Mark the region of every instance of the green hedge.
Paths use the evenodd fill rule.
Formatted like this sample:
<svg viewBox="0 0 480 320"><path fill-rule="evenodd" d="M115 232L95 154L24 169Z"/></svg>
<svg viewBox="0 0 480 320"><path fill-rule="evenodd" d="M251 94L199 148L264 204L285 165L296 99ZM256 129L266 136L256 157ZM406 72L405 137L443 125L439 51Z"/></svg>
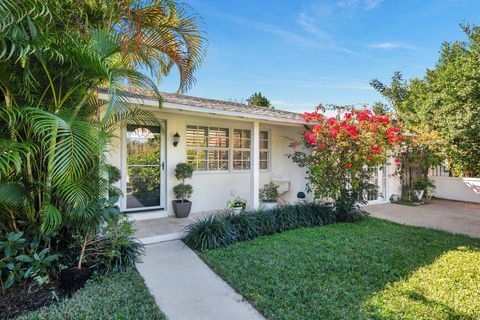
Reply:
<svg viewBox="0 0 480 320"><path fill-rule="evenodd" d="M96 276L87 282L85 287L76 292L70 299L63 300L56 304L45 307L16 318L14 320L30 320L47 319L52 320L59 319L73 319L78 320L85 319L151 319L164 320L166 318L158 308L154 299L149 292L142 278L137 272L131 269L125 272L114 272L108 273L102 276Z"/></svg>
<svg viewBox="0 0 480 320"><path fill-rule="evenodd" d="M337 216L334 210L331 206L324 204L300 204L281 206L271 210L260 210L248 211L238 214L234 214L227 211L223 214L211 215L198 219L193 223L187 226L186 230L187 234L184 241L187 245L196 250L202 251L215 248L227 246L238 241L246 241L260 236L269 235L284 231L302 227L312 227L321 226L337 222Z"/></svg>

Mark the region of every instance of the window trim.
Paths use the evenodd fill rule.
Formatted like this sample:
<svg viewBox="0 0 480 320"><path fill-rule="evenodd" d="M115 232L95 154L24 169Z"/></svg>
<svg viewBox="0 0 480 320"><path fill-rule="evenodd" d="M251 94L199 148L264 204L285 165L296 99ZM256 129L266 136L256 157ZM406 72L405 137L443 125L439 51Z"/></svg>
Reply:
<svg viewBox="0 0 480 320"><path fill-rule="evenodd" d="M196 175L221 174L243 174L251 172L252 169L252 165L250 165L250 169L243 169L233 170L233 153L236 148L233 148L233 130L235 129L248 130L253 131L251 127L242 124L236 125L229 124L224 126L212 123L196 122L187 122L185 125L185 134L187 131L187 126L194 126L198 127L202 126L207 127L229 129L229 148L221 148L229 152L228 169L226 170L194 170L193 174ZM269 137L268 142L268 149L260 149L258 150L268 151L267 160L267 169L260 169L260 172L270 172L271 168L272 140L272 134L271 128L265 128L259 130L268 132ZM203 148L208 151L208 147L188 147L185 143L185 158L187 162L187 154L186 154L189 149L200 150ZM253 143L251 143L250 152L253 153ZM214 148L214 150L221 150L218 148ZM247 149L238 149L241 151ZM253 139L250 140L253 142Z"/></svg>
<svg viewBox="0 0 480 320"><path fill-rule="evenodd" d="M266 129L264 130L259 130L259 132L262 132L263 131L268 133L267 145L267 149L261 148L259 148L259 163L260 161L260 152L265 151L267 152L267 168L263 169L258 169L262 172L268 172L270 171L271 163L271 146L272 138L271 131L270 129ZM259 140L259 144L260 146L260 142Z"/></svg>

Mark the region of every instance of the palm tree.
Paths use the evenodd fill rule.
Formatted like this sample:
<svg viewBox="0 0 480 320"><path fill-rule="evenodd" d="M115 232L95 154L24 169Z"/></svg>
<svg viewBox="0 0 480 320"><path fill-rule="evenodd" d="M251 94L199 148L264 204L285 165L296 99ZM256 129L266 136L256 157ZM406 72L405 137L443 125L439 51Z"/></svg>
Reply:
<svg viewBox="0 0 480 320"><path fill-rule="evenodd" d="M198 18L188 6L168 0L149 1L109 0L80 1L72 0L4 0L0 8L0 231L25 231L33 237L50 241L62 226L88 233L86 229L98 227L98 222L109 214L108 189L108 180L104 175L106 166L104 156L118 126L134 121L140 124L153 125L159 124L151 112L129 106L121 93L129 87L142 92L148 92L161 99L156 83L151 77L160 78L168 74L173 66L177 66L180 74L179 93L187 90L195 81L193 74L202 62L205 52L205 42ZM98 88L105 88L110 96L108 103L98 100Z"/></svg>

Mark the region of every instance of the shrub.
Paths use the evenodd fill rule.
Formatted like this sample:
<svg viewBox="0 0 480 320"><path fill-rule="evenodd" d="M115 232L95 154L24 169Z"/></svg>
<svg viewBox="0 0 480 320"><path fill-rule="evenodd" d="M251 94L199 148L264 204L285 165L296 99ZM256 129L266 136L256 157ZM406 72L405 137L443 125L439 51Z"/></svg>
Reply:
<svg viewBox="0 0 480 320"><path fill-rule="evenodd" d="M271 210L258 210L246 211L239 214L223 213L225 214L207 216L186 227L187 235L184 239L185 243L194 249L202 251L208 249L226 246L235 242L250 240L256 237L268 235L301 227L312 227L335 223L337 219L336 213L331 205L321 203L302 204L290 205L275 208Z"/></svg>
<svg viewBox="0 0 480 320"><path fill-rule="evenodd" d="M10 232L5 235L5 239L0 242L0 254L2 257L0 260L0 285L2 293L16 283L24 283L31 279L35 279L38 284L42 284L49 281L49 276L52 264L58 257L58 255L49 254L49 248L39 248L39 241L28 242L24 237L23 232Z"/></svg>
<svg viewBox="0 0 480 320"><path fill-rule="evenodd" d="M117 221L113 221L103 227L99 235L86 250L85 259L92 268L102 273L113 271L124 271L135 266L135 264L141 262L140 258L144 253L144 245L133 237L135 232L132 221L126 217L122 217Z"/></svg>
<svg viewBox="0 0 480 320"><path fill-rule="evenodd" d="M228 212L223 216L226 221L234 228L236 236L236 241L244 241L252 239L261 235L258 224L255 221L255 215L249 213L243 214L236 214Z"/></svg>
<svg viewBox="0 0 480 320"><path fill-rule="evenodd" d="M269 183L264 185L259 191L259 197L262 202L277 202L277 201L279 197L278 190L278 186L272 182Z"/></svg>
<svg viewBox="0 0 480 320"><path fill-rule="evenodd" d="M175 170L175 176L177 180L181 181L180 185L175 186L173 190L177 199L184 201L189 198L190 198L193 192L193 188L190 184L185 184L185 180L191 178L193 174L193 168L190 164L186 163L177 163Z"/></svg>
<svg viewBox="0 0 480 320"><path fill-rule="evenodd" d="M203 250L226 246L236 241L237 237L236 231L232 224L223 217L215 215L210 215L196 220L193 224L188 225L186 228L187 235L184 240L186 244L195 249L203 251Z"/></svg>

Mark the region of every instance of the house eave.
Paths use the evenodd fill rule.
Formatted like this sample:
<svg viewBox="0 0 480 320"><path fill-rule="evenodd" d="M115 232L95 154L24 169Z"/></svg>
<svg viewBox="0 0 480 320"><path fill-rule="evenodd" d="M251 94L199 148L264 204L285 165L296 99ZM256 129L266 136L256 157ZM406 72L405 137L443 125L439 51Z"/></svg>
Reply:
<svg viewBox="0 0 480 320"><path fill-rule="evenodd" d="M221 116L224 118L233 118L241 120L255 120L265 122L270 122L283 125L300 126L306 124L303 120L278 117L248 113L228 110L224 110L180 104L168 102L163 102L161 110L166 112L193 113L201 113L207 116ZM158 100L152 99L132 97L124 97L128 103L150 107L154 107L158 108L159 104ZM99 99L107 101L109 100L109 94L101 92L97 95Z"/></svg>

